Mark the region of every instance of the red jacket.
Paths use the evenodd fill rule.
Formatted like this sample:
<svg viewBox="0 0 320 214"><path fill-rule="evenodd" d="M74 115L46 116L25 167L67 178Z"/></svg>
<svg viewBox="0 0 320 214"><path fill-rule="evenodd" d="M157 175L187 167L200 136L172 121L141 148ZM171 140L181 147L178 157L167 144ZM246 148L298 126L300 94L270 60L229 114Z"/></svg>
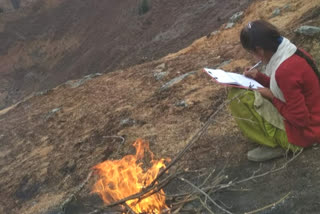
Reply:
<svg viewBox="0 0 320 214"><path fill-rule="evenodd" d="M319 80L314 71L304 59L296 55L293 55L281 64L276 71L275 79L285 98L286 102L283 102L277 98L273 98L272 102L284 118L285 127L288 139L290 143L303 147L307 147L315 143L320 143L320 85ZM258 73L256 80L269 89L270 79L271 78L259 72Z"/></svg>

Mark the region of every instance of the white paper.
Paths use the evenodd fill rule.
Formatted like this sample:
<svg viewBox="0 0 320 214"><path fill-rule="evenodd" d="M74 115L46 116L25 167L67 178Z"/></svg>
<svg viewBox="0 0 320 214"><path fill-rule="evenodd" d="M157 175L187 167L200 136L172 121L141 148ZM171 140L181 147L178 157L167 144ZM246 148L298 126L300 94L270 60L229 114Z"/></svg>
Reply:
<svg viewBox="0 0 320 214"><path fill-rule="evenodd" d="M208 74L219 82L221 83L236 84L237 82L224 71L220 69L211 69L205 68L205 69Z"/></svg>
<svg viewBox="0 0 320 214"><path fill-rule="evenodd" d="M259 83L253 79L248 78L243 75L235 73L230 72L226 72L220 69L213 69L205 68L206 73L207 73L213 78L217 81L221 83L241 86L247 88L253 89L257 89L259 87L263 88L263 86Z"/></svg>

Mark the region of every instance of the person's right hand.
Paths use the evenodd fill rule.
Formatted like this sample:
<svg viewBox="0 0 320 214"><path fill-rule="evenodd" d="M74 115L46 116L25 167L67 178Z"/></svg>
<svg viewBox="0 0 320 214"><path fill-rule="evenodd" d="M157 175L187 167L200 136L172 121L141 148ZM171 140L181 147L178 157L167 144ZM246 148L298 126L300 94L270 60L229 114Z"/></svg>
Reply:
<svg viewBox="0 0 320 214"><path fill-rule="evenodd" d="M255 79L257 75L258 71L257 69L253 69L250 71L249 72L250 68L251 67L246 67L244 73L243 71L243 75L249 78Z"/></svg>

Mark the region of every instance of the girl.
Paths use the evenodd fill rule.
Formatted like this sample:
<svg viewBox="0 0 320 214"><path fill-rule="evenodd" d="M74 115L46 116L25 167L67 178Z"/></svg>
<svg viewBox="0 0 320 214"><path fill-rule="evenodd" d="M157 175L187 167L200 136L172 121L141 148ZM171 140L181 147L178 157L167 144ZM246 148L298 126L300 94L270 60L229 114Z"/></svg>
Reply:
<svg viewBox="0 0 320 214"><path fill-rule="evenodd" d="M242 46L254 56L266 65L265 73L258 72L258 70L254 69L250 71L246 68L244 75L254 79L261 83L265 88L261 88L256 91L243 91L243 89L232 88L229 93L229 97L232 101L230 105L231 111L243 133L250 139L264 146L255 149L248 152L248 159L254 161L263 161L278 157L284 154L284 149L289 150L296 151L304 147L308 147L315 143L320 142L320 75L318 70L310 55L304 51L298 48L287 39L281 36L276 27L266 21L258 20L250 23L242 29L240 37Z"/></svg>

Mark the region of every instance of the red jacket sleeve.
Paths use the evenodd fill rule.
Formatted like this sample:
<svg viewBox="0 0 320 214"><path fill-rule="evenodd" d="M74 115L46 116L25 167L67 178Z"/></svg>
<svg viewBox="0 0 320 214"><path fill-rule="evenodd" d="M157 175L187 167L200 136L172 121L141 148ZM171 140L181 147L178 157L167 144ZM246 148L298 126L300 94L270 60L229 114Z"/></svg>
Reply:
<svg viewBox="0 0 320 214"><path fill-rule="evenodd" d="M270 77L260 72L258 72L256 76L255 80L265 87L269 88L270 84Z"/></svg>
<svg viewBox="0 0 320 214"><path fill-rule="evenodd" d="M276 74L276 79L277 83L283 94L286 102L283 102L277 98L273 98L272 102L277 109L284 118L292 125L298 127L304 127L308 126L309 122L309 113L302 90L303 90L303 77L301 76L302 72L298 73L293 70L289 70L285 68L281 68L281 70L279 66L279 69Z"/></svg>

